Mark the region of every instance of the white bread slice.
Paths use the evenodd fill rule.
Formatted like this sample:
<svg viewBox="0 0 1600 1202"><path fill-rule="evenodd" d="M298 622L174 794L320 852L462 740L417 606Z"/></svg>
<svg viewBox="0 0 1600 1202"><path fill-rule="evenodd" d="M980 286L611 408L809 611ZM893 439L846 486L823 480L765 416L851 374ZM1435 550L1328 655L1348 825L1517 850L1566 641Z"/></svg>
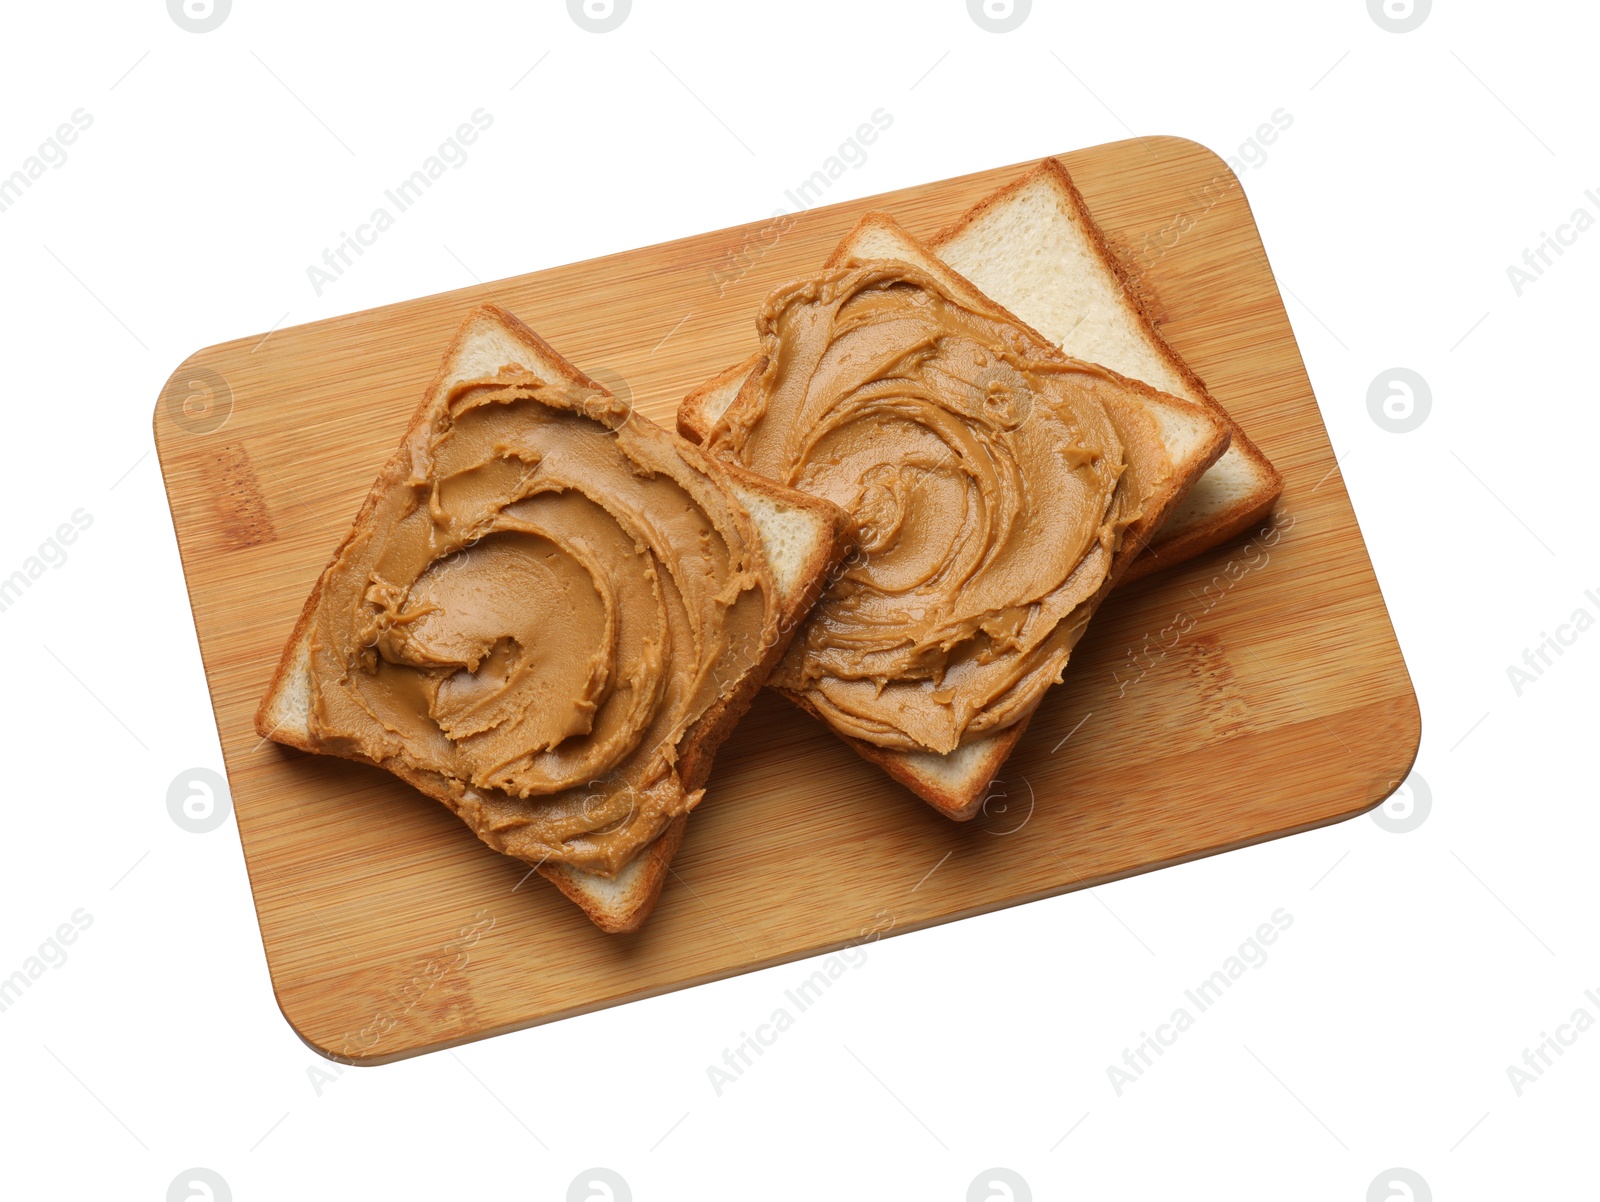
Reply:
<svg viewBox="0 0 1600 1202"><path fill-rule="evenodd" d="M945 264L1072 357L1094 362L1210 411L1228 425L1231 441L1219 460L1191 487L1122 578L1125 583L1182 562L1246 530L1269 511L1284 487L1279 473L1156 330L1061 162L1052 158L984 199L926 243ZM685 400L678 427L688 438L710 429L739 392L728 377L737 371L739 384L756 364L755 358L715 378Z"/></svg>
<svg viewBox="0 0 1600 1202"><path fill-rule="evenodd" d="M946 264L1073 357L1096 363L1214 412L1230 425L1231 445L1175 508L1152 540L1147 554L1128 570L1125 581L1185 560L1236 535L1264 517L1282 490L1282 477L1155 328L1063 165L1053 157L983 200L927 242Z"/></svg>
<svg viewBox="0 0 1600 1202"><path fill-rule="evenodd" d="M1187 490L1224 451L1230 439L1227 421L1205 408L1160 393L1143 382L1124 380L1136 412L1120 414L1120 421L1145 422L1157 433L1166 462L1163 482L1138 520L1127 528L1104 583L1087 605L1090 613L1122 577ZM840 735L861 757L874 762L946 816L962 822L979 813L991 782L1027 727L1028 716L1021 721L943 754L887 749L850 737ZM893 259L911 263L942 283L957 299L990 310L996 305L885 214L868 212L840 244L826 264L829 268L871 259ZM759 354L719 374L687 397L678 410L678 430L693 441L703 441L746 386L753 388L765 361ZM821 719L803 696L779 689L775 690Z"/></svg>
<svg viewBox="0 0 1600 1202"><path fill-rule="evenodd" d="M849 548L850 519L837 507L728 465L712 465L755 522L778 592L779 639L762 658L731 683L723 698L693 725L679 746L679 770L688 792L702 788L710 772L714 752L746 710L806 612L825 586L828 574ZM492 378L504 367L515 363L546 380L561 380L605 392L603 386L583 374L511 314L493 305L473 309L456 335L397 452L403 457L412 431L431 416L434 400L458 382ZM687 814L670 822L657 837L613 878L550 863L534 865L602 929L613 934L638 929L655 904L687 822ZM312 688L310 645L314 614L330 569L341 558L342 543L309 596L256 716L256 729L262 736L304 751L322 751L311 728ZM368 496L345 541L359 536L384 484L387 468ZM385 765L394 774L449 805L429 778ZM636 413L629 420L647 421Z"/></svg>

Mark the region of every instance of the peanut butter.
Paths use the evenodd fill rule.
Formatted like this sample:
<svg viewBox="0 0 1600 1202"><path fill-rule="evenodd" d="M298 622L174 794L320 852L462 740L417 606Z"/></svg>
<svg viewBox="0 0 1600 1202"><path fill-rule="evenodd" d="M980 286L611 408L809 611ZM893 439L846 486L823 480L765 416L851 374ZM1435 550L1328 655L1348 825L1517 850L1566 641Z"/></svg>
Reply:
<svg viewBox="0 0 1600 1202"><path fill-rule="evenodd" d="M323 747L368 758L448 799L495 848L533 862L554 861L613 876L671 821L696 806L702 791L687 789L679 772L679 749L697 722L776 637L778 597L751 517L732 498L722 468L600 391L545 382L515 367L449 389L429 420L417 422L328 576L311 620L312 730Z"/></svg>
<svg viewBox="0 0 1600 1202"><path fill-rule="evenodd" d="M791 486L829 498L857 518L862 558L820 601L768 683L800 695L838 731L881 747L942 753L1025 718L1059 675L1100 591L1124 528L1138 517L1141 494L1106 396L1120 392L1121 381L1093 365L1069 359L998 310L961 302L933 277L903 262L869 261L827 271L773 292L757 322L766 360L706 439L708 450Z"/></svg>

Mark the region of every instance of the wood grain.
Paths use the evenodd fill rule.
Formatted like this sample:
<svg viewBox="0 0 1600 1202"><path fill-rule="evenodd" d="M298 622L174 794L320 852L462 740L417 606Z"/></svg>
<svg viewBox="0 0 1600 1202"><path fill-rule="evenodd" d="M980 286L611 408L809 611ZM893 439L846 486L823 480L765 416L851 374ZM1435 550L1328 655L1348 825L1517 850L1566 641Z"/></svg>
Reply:
<svg viewBox="0 0 1600 1202"><path fill-rule="evenodd" d="M669 423L679 397L753 348L755 310L773 285L818 267L863 210L878 206L926 236L1029 164L1012 166L217 345L180 366L156 408L155 431L272 980L285 1017L312 1048L345 1061L378 1063L837 948L871 931L905 932L1338 821L1375 806L1406 776L1421 735L1417 703L1244 193L1219 157L1185 140L1155 137L1063 155L1089 205L1127 259L1165 334L1287 477L1275 521L1254 536L1120 591L1099 615L973 824L947 822L791 707L764 696L724 747L654 916L636 936L607 937L522 864L491 852L443 808L377 769L289 751L258 739L250 722L301 604L395 444L465 310L490 299L518 314L581 368L628 392L641 413Z"/></svg>

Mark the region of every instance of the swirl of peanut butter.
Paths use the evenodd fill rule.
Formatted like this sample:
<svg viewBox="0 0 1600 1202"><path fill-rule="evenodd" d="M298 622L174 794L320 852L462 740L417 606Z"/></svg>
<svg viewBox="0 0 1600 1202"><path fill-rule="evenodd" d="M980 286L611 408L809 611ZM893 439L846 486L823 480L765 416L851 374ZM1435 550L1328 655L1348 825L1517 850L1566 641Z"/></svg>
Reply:
<svg viewBox="0 0 1600 1202"><path fill-rule="evenodd" d="M677 769L680 744L721 697L730 655L753 662L777 635L776 589L755 527L727 489L723 469L605 394L507 369L497 377L453 386L432 417L411 429L403 455L382 479L315 608L311 645L314 732L324 745L377 761L403 777L442 788L493 847L530 861L550 860L613 876L672 819L696 805L702 790L687 791Z"/></svg>
<svg viewBox="0 0 1600 1202"><path fill-rule="evenodd" d="M869 260L782 287L770 296L757 323L766 360L707 438L707 449L775 479L832 500L857 518L862 560L827 591L768 682L799 696L839 731L881 747L942 753L1025 718L1060 672L1089 612L1078 608L1101 588L1123 527L1133 520L1118 429L1092 387L1106 373L1063 356L1000 311L957 301L936 279L906 263Z"/></svg>

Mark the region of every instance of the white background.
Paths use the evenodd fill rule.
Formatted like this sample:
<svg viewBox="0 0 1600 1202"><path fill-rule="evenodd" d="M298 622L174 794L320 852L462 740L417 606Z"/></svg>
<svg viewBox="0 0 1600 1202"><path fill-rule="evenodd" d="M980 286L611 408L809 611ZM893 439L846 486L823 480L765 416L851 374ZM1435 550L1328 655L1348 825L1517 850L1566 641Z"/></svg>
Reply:
<svg viewBox="0 0 1600 1202"><path fill-rule="evenodd" d="M713 5L640 0L614 33L585 32L555 0L440 5L241 0L213 33L183 31L158 1L7 5L0 98L0 176L15 170L80 107L94 123L0 218L8 502L0 531L0 576L10 573L79 508L94 524L1 618L10 788L0 887L0 977L20 967L77 910L93 923L0 1019L3 1196L162 1199L181 1169L208 1166L241 1198L563 1197L580 1169L610 1166L639 1198L965 1197L979 1170L1001 1165L1043 1198L1364 1199L1385 1169L1413 1169L1441 1200L1593 1196L1600 1031L1586 1031L1519 1097L1506 1070L1581 1007L1600 1020L1600 960L1593 932L1597 633L1587 632L1519 696L1506 670L1580 607L1600 618L1600 561L1591 524L1597 231L1588 231L1518 297L1506 269L1581 206L1600 217L1591 59L1600 25L1591 6L1441 2L1414 33L1386 32L1358 0L1309 4L1038 4L1015 33L982 31L959 0ZM275 1008L234 823L194 836L167 817L166 787L184 769L222 766L151 436L151 406L173 366L213 342L765 217L878 107L894 124L827 196L837 201L1141 133L1184 134L1231 156L1280 107L1294 123L1243 176L1420 698L1430 814L1405 835L1368 819L880 944L719 1098L706 1072L811 969L800 963L330 1081ZM305 270L478 107L496 120L456 169L319 298ZM1106 1071L1280 907L1294 918L1269 955L1119 1097ZM1396 365L1427 379L1433 410L1419 430L1395 435L1368 416L1368 384Z"/></svg>

